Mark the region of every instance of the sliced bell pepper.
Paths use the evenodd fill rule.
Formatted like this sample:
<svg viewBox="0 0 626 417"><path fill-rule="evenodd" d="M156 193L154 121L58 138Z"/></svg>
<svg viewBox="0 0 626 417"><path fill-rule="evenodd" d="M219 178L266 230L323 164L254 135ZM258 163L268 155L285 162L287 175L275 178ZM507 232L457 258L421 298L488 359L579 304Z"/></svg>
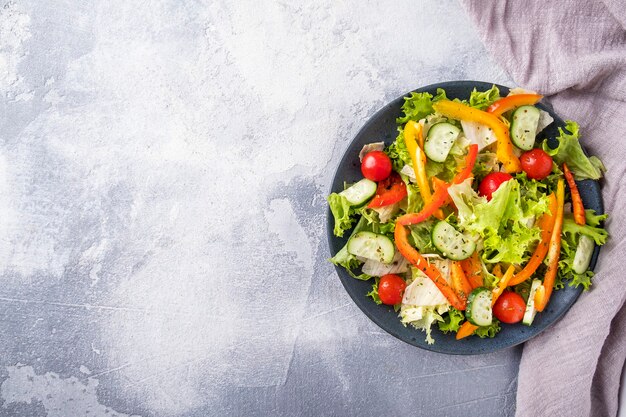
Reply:
<svg viewBox="0 0 626 417"><path fill-rule="evenodd" d="M557 199L554 193L549 196L550 202L549 208L550 212L542 215L538 222L541 232L540 242L537 245L529 261L522 270L515 275L510 284L512 286L523 282L532 276L532 275L543 262L548 251L549 244L554 227L557 211Z"/></svg>
<svg viewBox="0 0 626 417"><path fill-rule="evenodd" d="M451 281L453 286L457 292L459 298L466 301L473 288L466 276L459 261L452 261L450 264L450 271Z"/></svg>
<svg viewBox="0 0 626 417"><path fill-rule="evenodd" d="M554 227L550 240L550 245L548 253L548 267L542 284L539 288L543 287L542 296L537 300L536 307L537 311L542 312L548 303L552 293L557 274L561 245L561 238L563 218L564 194L564 184L563 180L559 180L556 193L557 203L557 209Z"/></svg>
<svg viewBox="0 0 626 417"><path fill-rule="evenodd" d="M433 104L433 108L438 112L447 117L459 120L464 120L483 124L491 128L494 133L497 140L497 150L496 152L498 160L503 163L506 172L513 173L521 171L521 165L519 159L514 153L507 126L495 115L468 106L462 103L445 100L441 100Z"/></svg>
<svg viewBox="0 0 626 417"><path fill-rule="evenodd" d="M391 175L384 180L378 182L376 193L372 201L368 204L368 208L378 208L397 203L407 196L407 192L406 185L397 172L392 172Z"/></svg>
<svg viewBox="0 0 626 417"><path fill-rule="evenodd" d="M484 282L482 274L482 269L480 261L478 257L478 252L474 252L471 257L461 261L461 266L465 274L473 289L483 286Z"/></svg>
<svg viewBox="0 0 626 417"><path fill-rule="evenodd" d="M432 281L446 298L453 307L459 310L465 310L466 306L466 302L460 298L455 291L447 282L438 269L433 265L427 262L416 249L411 246L408 240L408 232L406 228L400 224L396 223L394 235L395 243L400 253L413 265L425 273Z"/></svg>
<svg viewBox="0 0 626 417"><path fill-rule="evenodd" d="M405 143L408 151L411 157L418 187L423 200L427 205L432 199L432 195L426 174L426 157L417 140L422 136L422 126L411 120L406 123L403 131ZM443 219L443 212L439 209L434 212L436 218Z"/></svg>
<svg viewBox="0 0 626 417"><path fill-rule="evenodd" d="M449 184L437 177L432 177L431 181L433 185L433 189L435 193L440 189L449 187ZM454 203L448 193L447 196L442 206L446 206Z"/></svg>
<svg viewBox="0 0 626 417"><path fill-rule="evenodd" d="M514 275L514 267L511 265L507 270L500 280L496 288L493 289L492 302L492 307L494 306L497 300L507 287L509 285L510 281ZM460 340L473 334L477 328L479 327L467 321L462 324L457 332L456 336L456 340Z"/></svg>
<svg viewBox="0 0 626 417"><path fill-rule="evenodd" d="M575 181L574 178L566 164L567 163L563 163L563 167L564 175L569 187L572 201L572 205L573 215L575 222L580 225L585 225L586 223L585 209L583 204L582 199Z"/></svg>
<svg viewBox="0 0 626 417"><path fill-rule="evenodd" d="M435 213L435 211L441 207L449 196L448 191L449 183L437 190L433 196L431 201L425 205L419 213L409 213L402 216L397 219L397 224L407 225L416 224L426 220ZM478 148L476 144L469 145L468 153L465 160L466 161L465 166L455 177L452 182L452 184L458 184L462 182L470 176L475 163L478 151Z"/></svg>
<svg viewBox="0 0 626 417"><path fill-rule="evenodd" d="M500 99L491 104L486 110L486 112L499 116L510 110L526 105L533 105L540 101L544 96L537 94L517 94L509 96Z"/></svg>

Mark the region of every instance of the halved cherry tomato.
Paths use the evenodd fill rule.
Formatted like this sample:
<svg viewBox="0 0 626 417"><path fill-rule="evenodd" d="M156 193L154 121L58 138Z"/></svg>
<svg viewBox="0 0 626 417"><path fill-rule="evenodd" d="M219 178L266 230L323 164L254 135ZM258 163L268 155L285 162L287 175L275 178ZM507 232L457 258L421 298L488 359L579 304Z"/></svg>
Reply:
<svg viewBox="0 0 626 417"><path fill-rule="evenodd" d="M406 287L406 283L400 276L393 274L388 274L381 277L378 286L378 295L383 304L392 305L399 304L402 300L404 291Z"/></svg>
<svg viewBox="0 0 626 417"><path fill-rule="evenodd" d="M537 148L524 153L520 158L521 165L523 170L530 179L540 180L545 178L552 172L553 160L546 152Z"/></svg>
<svg viewBox="0 0 626 417"><path fill-rule="evenodd" d="M494 172L487 175L481 182L478 189L479 194L486 197L490 201L493 193L499 188L501 184L513 178L510 174L502 172Z"/></svg>
<svg viewBox="0 0 626 417"><path fill-rule="evenodd" d="M403 199L407 195L407 191L405 183L397 173L394 172L386 178L378 183L376 194L368 206L370 208L377 208L397 203Z"/></svg>
<svg viewBox="0 0 626 417"><path fill-rule="evenodd" d="M499 297L493 307L493 312L496 318L502 322L510 324L516 323L522 320L525 312L526 304L520 295L511 291L506 291Z"/></svg>
<svg viewBox="0 0 626 417"><path fill-rule="evenodd" d="M383 151L372 151L364 155L361 166L361 171L365 178L378 182L384 180L391 174L392 168L392 163L389 157Z"/></svg>

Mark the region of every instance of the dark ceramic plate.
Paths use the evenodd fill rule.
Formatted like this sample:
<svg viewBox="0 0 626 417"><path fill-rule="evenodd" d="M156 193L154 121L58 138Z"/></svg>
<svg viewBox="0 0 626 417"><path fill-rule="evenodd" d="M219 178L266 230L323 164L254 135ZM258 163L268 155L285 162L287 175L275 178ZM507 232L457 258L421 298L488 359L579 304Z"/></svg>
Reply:
<svg viewBox="0 0 626 417"><path fill-rule="evenodd" d="M362 281L352 278L342 267L335 267L340 279L346 290L355 303L373 322L392 335L410 344L427 350L450 354L483 354L514 346L524 342L542 332L564 315L577 299L582 290L569 287L554 292L547 309L537 315L531 328L521 324L509 325L503 324L502 329L494 339L473 337L457 341L452 334L442 334L434 324L433 329L434 345L428 345L425 341L425 333L410 327L403 326L392 307L381 305L377 305L366 295L371 289L372 281ZM394 141L397 135L396 118L400 116L403 97L399 97L381 109L369 120L352 141L342 158L334 177L331 192L338 192L342 190L344 181L355 182L362 178L358 154L364 144L382 140L389 144ZM444 88L449 98L467 99L474 88L483 91L489 89L494 84L474 81L454 81L430 85L414 91L419 92L428 92L435 95L437 88ZM585 207L594 209L599 213L604 213L599 182L590 180L577 182ZM346 233L344 238L337 238L332 234L333 224L332 214L327 210L327 231L330 249L333 256L344 246L350 233ZM538 136L538 140L558 136L557 128L566 125L544 101L538 107L549 112L555 121ZM600 248L596 247L590 266L594 268ZM498 85L502 96L508 94L509 88Z"/></svg>

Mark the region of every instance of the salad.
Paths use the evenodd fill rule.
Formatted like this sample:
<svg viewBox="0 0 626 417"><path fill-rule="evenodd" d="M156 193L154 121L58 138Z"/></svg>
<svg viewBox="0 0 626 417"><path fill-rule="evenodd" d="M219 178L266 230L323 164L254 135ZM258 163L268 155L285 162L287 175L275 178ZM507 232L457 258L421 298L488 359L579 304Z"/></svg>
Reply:
<svg viewBox="0 0 626 417"><path fill-rule="evenodd" d="M569 120L553 139L553 147L539 134L554 121L549 114L536 106L543 96L523 89L514 89L504 98L495 85L487 91L473 91L468 100L450 99L442 88L436 94L412 93L404 99L403 116L397 119L398 135L393 143L374 142L364 146L359 155L363 178L355 183L345 183L343 191L328 196L336 237L349 236L346 245L329 261L344 268L355 279L372 281L371 291L367 295L374 303L393 306L401 322L424 331L429 344L435 343L431 330L435 325L444 333L455 332L457 340L472 336L494 337L503 325L521 322L531 327L536 315L548 307L553 292L567 285L589 289L593 275L589 266L595 246L605 244L608 236L602 225L606 217L584 207L575 180L600 179L605 169L599 158L586 156L579 142L579 125Z"/></svg>

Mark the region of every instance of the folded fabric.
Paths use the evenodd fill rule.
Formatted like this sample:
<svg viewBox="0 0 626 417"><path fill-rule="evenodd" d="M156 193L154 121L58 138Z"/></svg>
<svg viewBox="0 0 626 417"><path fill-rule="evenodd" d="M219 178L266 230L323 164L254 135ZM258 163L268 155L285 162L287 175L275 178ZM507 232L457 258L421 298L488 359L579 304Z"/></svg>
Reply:
<svg viewBox="0 0 626 417"><path fill-rule="evenodd" d="M519 370L516 412L517 417L538 416L613 416L617 414L620 377L626 356L626 279L623 262L626 257L626 9L622 1L574 0L551 2L535 0L520 2L491 0L483 1L462 0L490 53L518 85L545 94L557 113L564 118L579 121L581 128L581 141L588 150L602 159L608 169L602 182L605 210L610 216L606 223L611 238L601 251L592 289L584 293L565 316L549 330L525 344Z"/></svg>

